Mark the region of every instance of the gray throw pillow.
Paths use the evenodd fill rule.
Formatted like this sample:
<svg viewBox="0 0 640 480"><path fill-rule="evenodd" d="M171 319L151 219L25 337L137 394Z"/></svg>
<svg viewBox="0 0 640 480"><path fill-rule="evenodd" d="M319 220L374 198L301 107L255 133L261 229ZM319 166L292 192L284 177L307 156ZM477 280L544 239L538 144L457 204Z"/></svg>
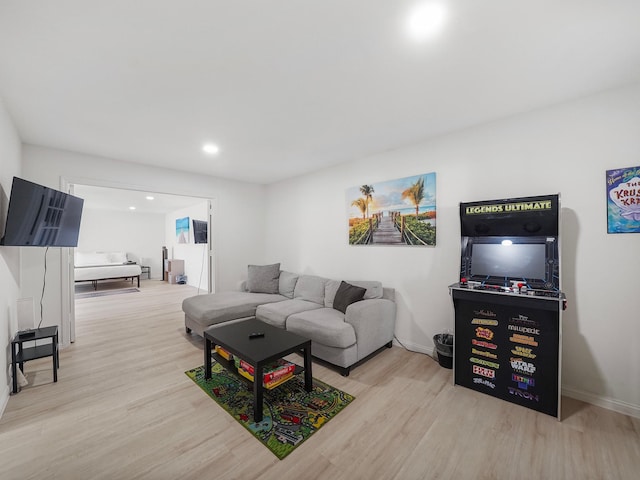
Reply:
<svg viewBox="0 0 640 480"><path fill-rule="evenodd" d="M358 287L342 281L335 295L333 302L333 308L342 312L342 313L346 313L347 307L351 304L362 300L366 291L366 288Z"/></svg>
<svg viewBox="0 0 640 480"><path fill-rule="evenodd" d="M277 294L279 290L280 262L276 264L259 266L257 265L249 265L248 269L247 288L249 292L256 293L262 293Z"/></svg>

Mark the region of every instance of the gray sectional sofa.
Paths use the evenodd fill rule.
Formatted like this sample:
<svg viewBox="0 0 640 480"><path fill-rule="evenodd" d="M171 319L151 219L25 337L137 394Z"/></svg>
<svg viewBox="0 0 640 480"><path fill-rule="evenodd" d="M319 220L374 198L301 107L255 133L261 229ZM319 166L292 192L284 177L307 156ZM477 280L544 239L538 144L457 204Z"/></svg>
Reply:
<svg viewBox="0 0 640 480"><path fill-rule="evenodd" d="M301 275L279 270L279 264L265 266L249 266L249 279L240 286L239 291L200 295L185 299L181 307L185 313L185 332L202 335L205 330L225 322L242 320L254 317L265 322L311 339L313 356L340 368L343 375L348 375L351 368L383 348L390 347L393 340L396 314L395 293L392 288L383 288L379 281L352 281L344 282L311 275Z"/></svg>

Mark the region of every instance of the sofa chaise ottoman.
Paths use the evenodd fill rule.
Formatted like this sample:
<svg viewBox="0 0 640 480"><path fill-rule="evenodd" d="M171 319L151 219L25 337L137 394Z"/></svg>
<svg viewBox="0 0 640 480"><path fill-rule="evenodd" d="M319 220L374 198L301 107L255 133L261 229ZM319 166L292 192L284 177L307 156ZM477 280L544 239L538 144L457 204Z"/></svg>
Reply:
<svg viewBox="0 0 640 480"><path fill-rule="evenodd" d="M365 360L385 347L391 347L395 328L396 308L394 290L390 288L383 288L379 281L339 281L311 275L299 275L279 269L279 264L263 266L249 266L249 278L241 284L240 291L214 293L187 298L183 301L182 308L185 313L185 332L202 335L205 330L224 322L238 321L254 317L265 322L311 339L313 356L340 368L343 375L348 375L351 368Z"/></svg>

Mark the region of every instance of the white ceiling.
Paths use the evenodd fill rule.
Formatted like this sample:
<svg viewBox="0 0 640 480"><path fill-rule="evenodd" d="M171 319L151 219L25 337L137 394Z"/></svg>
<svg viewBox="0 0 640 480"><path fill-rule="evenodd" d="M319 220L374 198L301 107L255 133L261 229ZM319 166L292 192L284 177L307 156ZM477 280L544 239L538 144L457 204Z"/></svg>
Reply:
<svg viewBox="0 0 640 480"><path fill-rule="evenodd" d="M149 192L117 189L97 186L79 185L74 185L73 195L84 199L83 208L127 212L132 214L145 213L166 214L202 203L207 199ZM153 200L148 200L146 196L152 196ZM130 207L136 207L132 211Z"/></svg>
<svg viewBox="0 0 640 480"><path fill-rule="evenodd" d="M441 35L424 42L414 42L405 31L406 18L412 7L423 2L403 0L100 0L0 0L0 92L24 142L147 164L259 183L269 183L382 151L394 149L447 132L640 81L640 0L441 0L449 12ZM206 140L218 143L222 152L213 159L199 151Z"/></svg>

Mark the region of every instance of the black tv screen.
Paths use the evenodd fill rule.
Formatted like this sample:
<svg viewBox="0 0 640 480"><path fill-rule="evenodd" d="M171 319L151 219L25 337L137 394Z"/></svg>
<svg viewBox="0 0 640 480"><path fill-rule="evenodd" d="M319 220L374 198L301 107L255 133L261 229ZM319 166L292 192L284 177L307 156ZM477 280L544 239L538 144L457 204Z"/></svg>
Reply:
<svg viewBox="0 0 640 480"><path fill-rule="evenodd" d="M4 235L0 241L0 245L11 246L39 246L72 247L77 246L82 211L84 200L79 198L14 176L11 192Z"/></svg>
<svg viewBox="0 0 640 480"><path fill-rule="evenodd" d="M463 237L461 244L461 261L460 278L465 278L470 281L485 283L491 285L497 285L510 286L509 282L516 281L525 283L529 288L538 289L555 290L559 289L559 266L558 243L556 238L542 236L534 237L526 236L524 237Z"/></svg>
<svg viewBox="0 0 640 480"><path fill-rule="evenodd" d="M191 222L193 223L194 239L194 243L198 244L201 243L207 243L207 221L195 220L195 219Z"/></svg>
<svg viewBox="0 0 640 480"><path fill-rule="evenodd" d="M500 244L478 243L473 245L471 265L471 276L493 276L497 277L543 279L545 278L546 254L545 244L512 244L506 245Z"/></svg>

